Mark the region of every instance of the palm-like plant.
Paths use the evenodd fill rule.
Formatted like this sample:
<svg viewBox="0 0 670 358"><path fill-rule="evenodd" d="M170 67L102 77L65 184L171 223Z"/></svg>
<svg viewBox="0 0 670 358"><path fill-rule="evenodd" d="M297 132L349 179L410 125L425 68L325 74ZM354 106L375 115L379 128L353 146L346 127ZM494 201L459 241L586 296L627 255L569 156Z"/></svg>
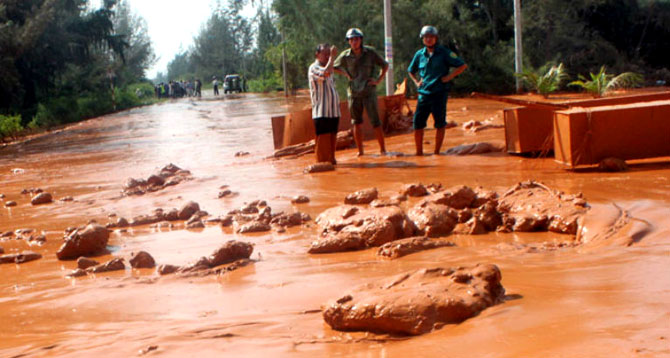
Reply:
<svg viewBox="0 0 670 358"><path fill-rule="evenodd" d="M579 79L568 84L570 86L578 86L597 97L601 97L611 90L618 88L623 88L632 87L641 84L644 79L642 75L631 72L622 73L616 76L606 73L606 69L603 65L597 74L589 73L590 77L590 80L580 74Z"/></svg>
<svg viewBox="0 0 670 358"><path fill-rule="evenodd" d="M516 73L515 76L520 77L530 90L542 95L546 98L549 94L558 90L562 81L567 77L563 64L562 63L557 66L553 65L547 70L548 64L542 67L536 71L526 70L521 73Z"/></svg>

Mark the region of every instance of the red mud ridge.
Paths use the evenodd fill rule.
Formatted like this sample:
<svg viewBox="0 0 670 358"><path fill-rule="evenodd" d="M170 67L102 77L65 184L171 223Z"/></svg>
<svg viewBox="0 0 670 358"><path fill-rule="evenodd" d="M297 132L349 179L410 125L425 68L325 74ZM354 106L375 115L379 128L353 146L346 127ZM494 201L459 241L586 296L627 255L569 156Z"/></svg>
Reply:
<svg viewBox="0 0 670 358"><path fill-rule="evenodd" d="M220 274L234 270L238 268L243 267L253 262L249 259L253 251L253 245L245 242L230 240L216 250L208 257L202 257L194 263L184 266L167 265L162 265L157 268L157 272L161 275L166 275L175 273L181 276L203 276L211 274Z"/></svg>
<svg viewBox="0 0 670 358"><path fill-rule="evenodd" d="M345 200L347 204L328 209L315 219L321 230L319 237L312 244L309 253L326 253L370 248L414 236L435 238L448 236L452 233L467 234L482 234L493 231L510 232L550 231L576 236L579 226L579 221L588 211L587 203L580 195L567 195L551 189L540 183L530 181L517 184L501 195L481 188L474 190L466 186L458 186L444 191L439 184L432 184L429 189L420 184L404 185L401 195L423 198L406 213L399 206L391 205L377 207L348 205L372 203L379 200L377 191L374 187L349 194ZM391 257L397 257L422 247L429 248L438 247L425 240L414 239L396 244L398 253L385 255ZM379 252L388 252L389 248Z"/></svg>
<svg viewBox="0 0 670 358"><path fill-rule="evenodd" d="M367 284L353 290L349 293L327 304L323 311L324 320L334 329L349 331L368 331L382 333L417 335L429 332L446 324L459 323L502 301L504 297L505 290L501 284L501 273L496 265L479 265L470 267L446 268L430 268L402 274L380 283L376 282Z"/></svg>
<svg viewBox="0 0 670 358"><path fill-rule="evenodd" d="M123 194L128 196L135 195L142 195L148 192L153 192L161 190L169 186L176 185L184 181L193 179L192 178L190 171L182 169L171 163L161 169L158 173L151 175L146 179L141 179L129 178L123 186Z"/></svg>
<svg viewBox="0 0 670 358"><path fill-rule="evenodd" d="M236 233L250 233L265 232L273 230L279 232L283 232L289 227L301 225L311 220L311 218L308 214L297 211L292 213L287 213L281 212L273 213L271 207L268 206L266 201L262 200L256 200L238 209L233 210L229 212L223 217L219 219L222 226L234 226Z"/></svg>
<svg viewBox="0 0 670 358"><path fill-rule="evenodd" d="M64 242L56 254L60 260L78 259L78 268L71 272L67 277L78 277L93 273L99 273L126 269L125 261L121 258L115 258L103 265L85 257L105 253L110 233L109 228L146 225L160 225L164 223L171 225L170 221L185 220L186 229L204 227L203 218L209 215L201 210L197 202L186 202L180 209L175 209L165 212L161 209L155 209L153 214L138 216L129 221L121 217L114 222L109 223L104 227L94 222L79 228L68 228ZM269 231L273 229L278 232L283 232L288 227L300 225L311 220L308 214L299 212L289 213L279 212L274 214L264 200L256 200L238 209L233 210L223 217L206 219L208 223L217 223L223 226L234 226L237 233L245 233ZM245 266L251 262L249 258L253 250L252 244L236 241L229 241L209 257L203 257L194 263L186 266L160 265L156 271L161 275L173 273L202 276L214 273L218 274ZM129 260L131 268L152 268L157 264L148 252L140 251Z"/></svg>
<svg viewBox="0 0 670 358"><path fill-rule="evenodd" d="M153 210L155 211L151 214L135 216L130 221L122 217L118 217L115 222L110 222L106 224L106 228L121 228L147 225L165 222L171 222L181 220L185 221L186 228L204 227L201 219L209 215L206 211L200 210L199 204L190 200L179 208L173 208L168 211L164 211L161 207Z"/></svg>
<svg viewBox="0 0 670 358"><path fill-rule="evenodd" d="M36 229L28 228L22 228L14 231L0 232L0 241L8 240L12 239L17 240L23 240L30 245L34 245L41 246L45 244L47 240L44 233L37 233Z"/></svg>
<svg viewBox="0 0 670 358"><path fill-rule="evenodd" d="M0 264L12 263L19 264L35 260L42 258L42 255L38 253L30 251L22 251L24 252L1 255L0 256ZM0 254L1 254L5 251L0 247Z"/></svg>

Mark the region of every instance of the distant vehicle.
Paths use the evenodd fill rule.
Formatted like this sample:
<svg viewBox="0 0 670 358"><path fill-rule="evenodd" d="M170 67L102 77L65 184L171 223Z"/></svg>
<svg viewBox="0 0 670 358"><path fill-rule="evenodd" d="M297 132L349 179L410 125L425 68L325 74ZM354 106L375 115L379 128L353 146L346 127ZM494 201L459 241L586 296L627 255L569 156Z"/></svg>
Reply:
<svg viewBox="0 0 670 358"><path fill-rule="evenodd" d="M243 88L242 79L239 75L235 74L230 74L232 75L226 75L223 82L224 94L227 93L232 93L236 92L239 93L243 91Z"/></svg>

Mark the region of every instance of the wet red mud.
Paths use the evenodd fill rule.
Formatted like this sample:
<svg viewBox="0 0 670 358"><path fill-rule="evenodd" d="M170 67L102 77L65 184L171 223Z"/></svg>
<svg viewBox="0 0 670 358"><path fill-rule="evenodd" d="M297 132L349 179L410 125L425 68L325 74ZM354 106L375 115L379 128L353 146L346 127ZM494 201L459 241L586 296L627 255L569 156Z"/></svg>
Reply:
<svg viewBox="0 0 670 358"><path fill-rule="evenodd" d="M567 357L670 357L670 191L670 158L628 162L628 172L603 173L596 170L565 171L550 158L533 159L496 152L479 155L414 157L412 134L392 135L387 140L388 156L378 156L372 142L367 155L358 159L354 148L337 152L337 170L305 175L303 169L314 162L313 154L293 159L266 159L273 152L269 117L307 106L307 96L287 101L282 97L249 95L228 97L225 101L176 101L98 118L0 149L0 192L3 202L16 201L16 207L0 206L0 233L28 228L47 239L41 246L13 236L0 239L4 255L33 251L43 258L19 264L0 264L0 357L182 356L334 356ZM230 239L253 244L252 263L204 276L157 275L156 268L126 269L71 278L64 277L78 266L76 261L60 261L55 257L67 227L81 227L93 220L102 225L119 217L132 218L161 208L167 211L193 201L212 217L222 216L255 200L265 200L274 212L303 212L315 218L324 210L341 204L350 192L376 187L381 201L396 197L411 183L439 183L446 188L464 185L503 193L516 184L530 179L570 195L581 193L590 207L576 235L548 232L490 232L480 235L452 234L439 239L455 244L421 251L392 260L377 255L378 248L311 256L307 251L320 229L313 221L286 228L284 232L237 233L234 227L205 222L204 228L186 230L183 225L112 228L106 251L90 257L102 264L115 259L130 260L134 252L147 251L159 265L187 266L199 257L206 257ZM322 307L356 287L429 267L469 267L479 263L498 266L506 294L501 303L488 307L472 318L414 337L373 333L334 331L322 318ZM501 125L503 104L486 100L450 99L448 117L459 125L448 129L443 150L465 144L503 142L505 129L493 127L475 132L463 130L463 124L471 120ZM190 172L193 179L136 197L121 195L127 178L147 178L170 162ZM52 203L31 206L31 194L19 194L26 188L40 188L54 196ZM426 197L409 197L398 205L407 212ZM291 203L298 194L310 197L307 203ZM427 130L425 138L431 148L434 132ZM219 198L222 187L235 194ZM234 156L242 150L250 155Z"/></svg>

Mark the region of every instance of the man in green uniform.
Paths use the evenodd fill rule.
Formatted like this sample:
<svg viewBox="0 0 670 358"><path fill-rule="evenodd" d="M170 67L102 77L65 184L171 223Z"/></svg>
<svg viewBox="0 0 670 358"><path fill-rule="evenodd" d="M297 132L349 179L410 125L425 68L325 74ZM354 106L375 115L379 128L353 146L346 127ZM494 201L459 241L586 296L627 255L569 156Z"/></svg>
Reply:
<svg viewBox="0 0 670 358"><path fill-rule="evenodd" d="M420 36L425 47L417 51L408 68L409 75L417 86L419 95L413 121L416 150L416 155L423 155L423 136L429 114L433 115L434 126L436 130L435 154L439 154L444 138L446 122L446 110L448 95L451 85L451 80L462 73L467 67L464 61L446 47L437 44L438 36L437 28L430 26L424 26L421 31ZM450 72L451 67L455 69Z"/></svg>
<svg viewBox="0 0 670 358"><path fill-rule="evenodd" d="M356 28L347 30L346 38L351 48L342 52L335 61L334 66L335 72L348 78L349 82L348 91L348 99L349 109L354 127L354 137L358 150L358 156L364 155L362 126L363 118L363 111L366 110L380 147L381 154L386 154L383 131L378 112L376 86L380 83L388 69L388 63L370 47L363 45L363 32ZM375 76L375 67L381 67L380 75Z"/></svg>

